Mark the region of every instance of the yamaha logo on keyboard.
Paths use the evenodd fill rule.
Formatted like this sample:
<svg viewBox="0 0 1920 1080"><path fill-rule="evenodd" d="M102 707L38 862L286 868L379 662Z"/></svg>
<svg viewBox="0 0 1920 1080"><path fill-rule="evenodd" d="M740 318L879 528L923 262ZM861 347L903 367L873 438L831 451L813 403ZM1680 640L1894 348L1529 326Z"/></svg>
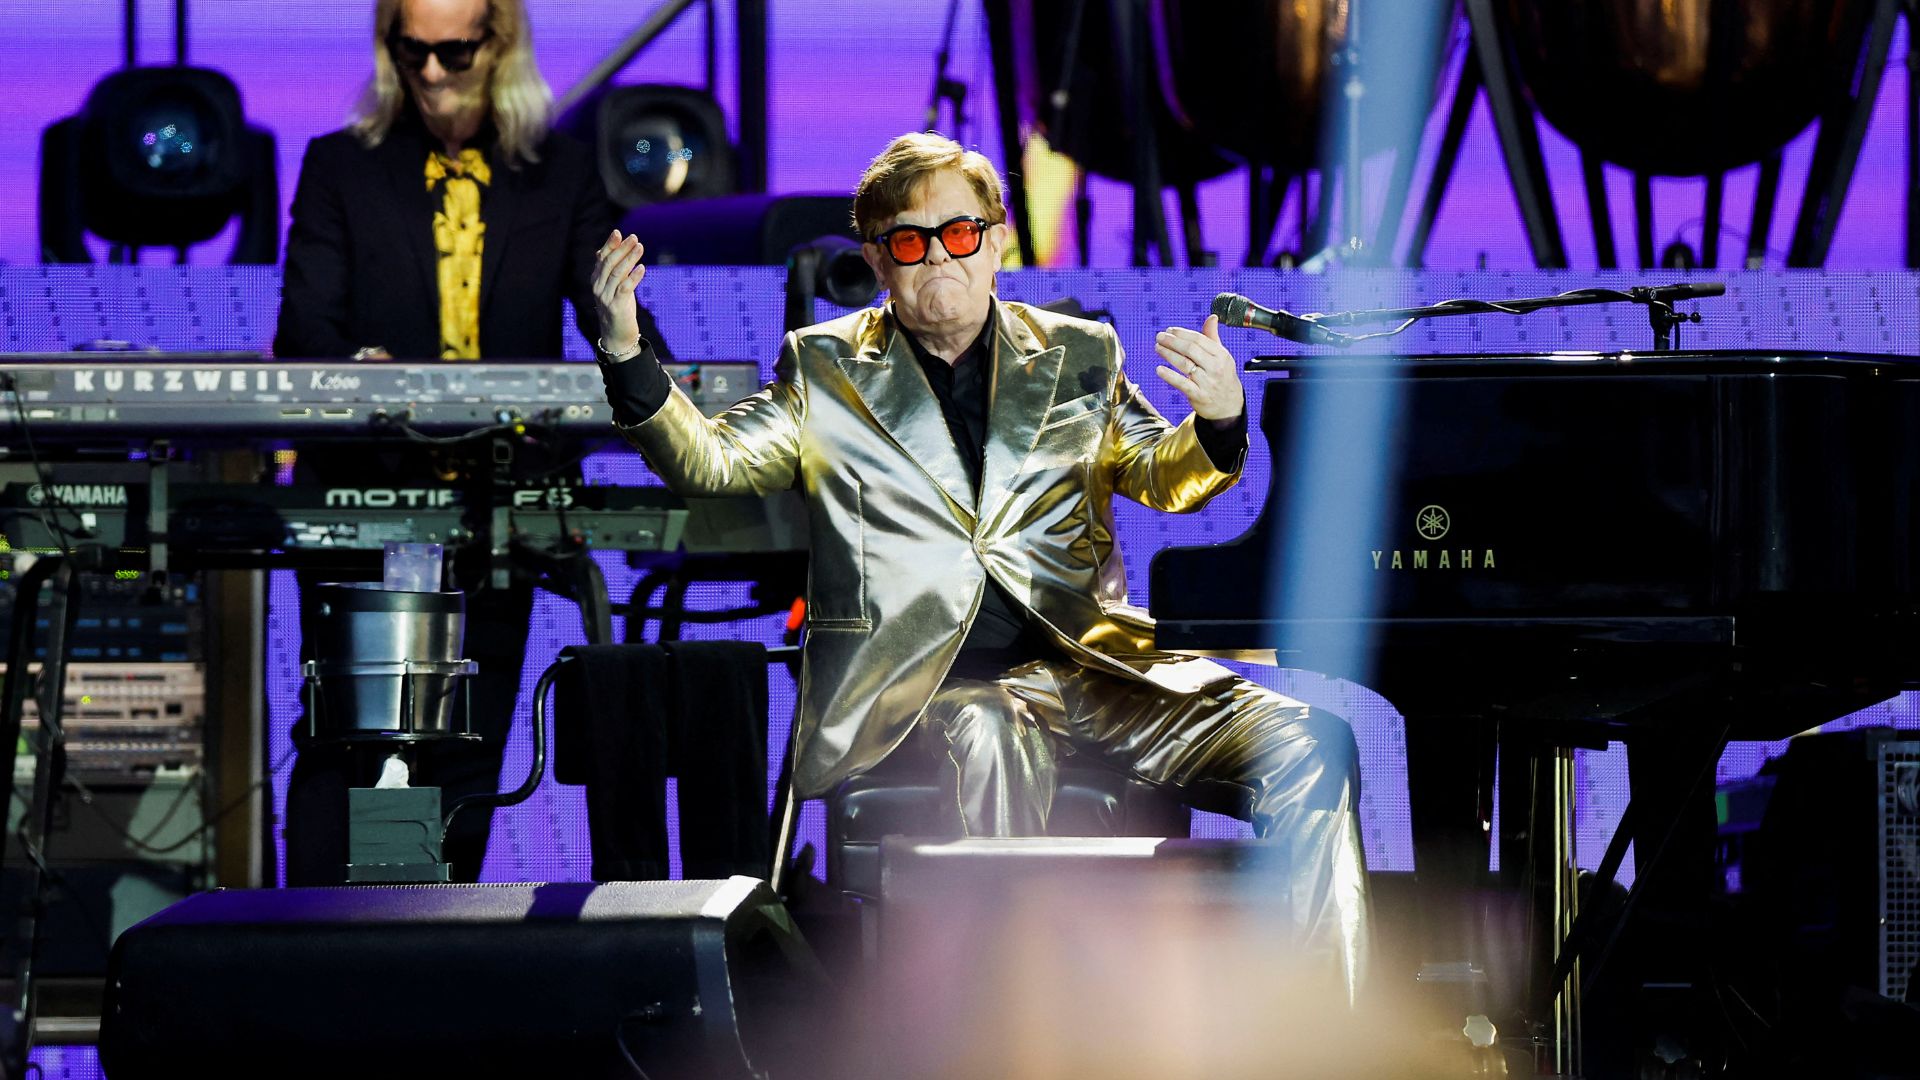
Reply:
<svg viewBox="0 0 1920 1080"><path fill-rule="evenodd" d="M1370 551L1374 570L1417 570L1436 569L1489 570L1497 568L1495 549L1490 548L1417 546L1408 548L1374 549ZM1435 504L1426 504L1416 512L1413 523L1416 537L1430 545L1444 539L1453 529L1453 517L1446 508Z"/></svg>
<svg viewBox="0 0 1920 1080"><path fill-rule="evenodd" d="M26 489L26 502L31 506L37 507L49 505L49 491L54 504L70 507L125 507L127 503L127 489L125 485L107 484L55 484L48 488L34 483Z"/></svg>

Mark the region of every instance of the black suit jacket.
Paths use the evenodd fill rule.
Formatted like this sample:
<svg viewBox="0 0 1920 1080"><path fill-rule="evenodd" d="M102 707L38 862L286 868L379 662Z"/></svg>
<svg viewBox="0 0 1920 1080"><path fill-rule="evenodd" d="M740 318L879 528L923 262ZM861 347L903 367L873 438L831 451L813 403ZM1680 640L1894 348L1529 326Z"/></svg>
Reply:
<svg viewBox="0 0 1920 1080"><path fill-rule="evenodd" d="M436 252L431 231L436 202L425 186L424 167L430 141L416 116L401 119L378 147L368 148L346 130L315 138L305 154L293 206L275 350L283 358L347 357L362 347L382 346L398 359L438 359L440 338ZM488 151L493 176L483 195L484 233L479 344L484 358L556 358L562 354L562 298L573 301L580 330L590 342L597 333L590 278L595 252L618 218L584 146L557 132L541 143L538 162L507 167L496 149ZM642 330L660 347L659 337L643 313Z"/></svg>

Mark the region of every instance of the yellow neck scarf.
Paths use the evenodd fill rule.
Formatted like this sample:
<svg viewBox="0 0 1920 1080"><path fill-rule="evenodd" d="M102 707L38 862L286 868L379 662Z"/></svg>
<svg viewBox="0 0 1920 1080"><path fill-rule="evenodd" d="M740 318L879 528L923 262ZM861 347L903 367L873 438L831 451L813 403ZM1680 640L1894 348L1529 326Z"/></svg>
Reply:
<svg viewBox="0 0 1920 1080"><path fill-rule="evenodd" d="M481 151L470 148L461 150L456 160L436 150L429 153L425 168L426 187L430 194L438 188L442 201L433 218L433 233L439 258L437 263L442 359L479 359L479 295L485 225L481 218L480 185L490 185L491 171Z"/></svg>

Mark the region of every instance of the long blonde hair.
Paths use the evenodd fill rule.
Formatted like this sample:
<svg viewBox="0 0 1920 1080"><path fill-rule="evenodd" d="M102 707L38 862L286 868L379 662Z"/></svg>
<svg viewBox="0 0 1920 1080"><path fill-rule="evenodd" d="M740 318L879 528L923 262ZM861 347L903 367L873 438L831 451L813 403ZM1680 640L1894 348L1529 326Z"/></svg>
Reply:
<svg viewBox="0 0 1920 1080"><path fill-rule="evenodd" d="M538 160L537 148L549 131L554 95L539 71L532 52L531 31L523 0L489 0L487 22L491 37L482 48L498 55L489 76L488 94L500 152L510 167ZM376 0L374 20L374 70L353 113L350 128L365 146L377 146L386 138L406 104L406 89L386 44L398 23L402 0Z"/></svg>

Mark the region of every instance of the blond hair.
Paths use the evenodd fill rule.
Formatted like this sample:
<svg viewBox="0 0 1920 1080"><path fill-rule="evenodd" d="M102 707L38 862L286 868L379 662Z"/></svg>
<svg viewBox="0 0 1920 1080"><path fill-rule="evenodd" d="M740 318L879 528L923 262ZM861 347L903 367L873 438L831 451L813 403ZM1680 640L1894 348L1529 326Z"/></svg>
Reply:
<svg viewBox="0 0 1920 1080"><path fill-rule="evenodd" d="M488 95L502 159L511 167L539 160L537 150L549 131L553 97L533 58L530 27L523 0L488 0L487 27L491 35L481 50L497 56L489 74ZM376 0L374 20L374 70L355 109L350 128L365 146L377 146L387 137L406 104L406 89L386 43L398 25L402 0Z"/></svg>
<svg viewBox="0 0 1920 1080"><path fill-rule="evenodd" d="M931 132L916 132L897 137L869 163L854 192L853 215L855 228L860 238L872 240L883 224L909 208L925 184L937 173L950 169L958 171L974 191L984 209L988 224L1002 224L1006 219L1001 179L991 162L980 153L967 150L955 141Z"/></svg>

